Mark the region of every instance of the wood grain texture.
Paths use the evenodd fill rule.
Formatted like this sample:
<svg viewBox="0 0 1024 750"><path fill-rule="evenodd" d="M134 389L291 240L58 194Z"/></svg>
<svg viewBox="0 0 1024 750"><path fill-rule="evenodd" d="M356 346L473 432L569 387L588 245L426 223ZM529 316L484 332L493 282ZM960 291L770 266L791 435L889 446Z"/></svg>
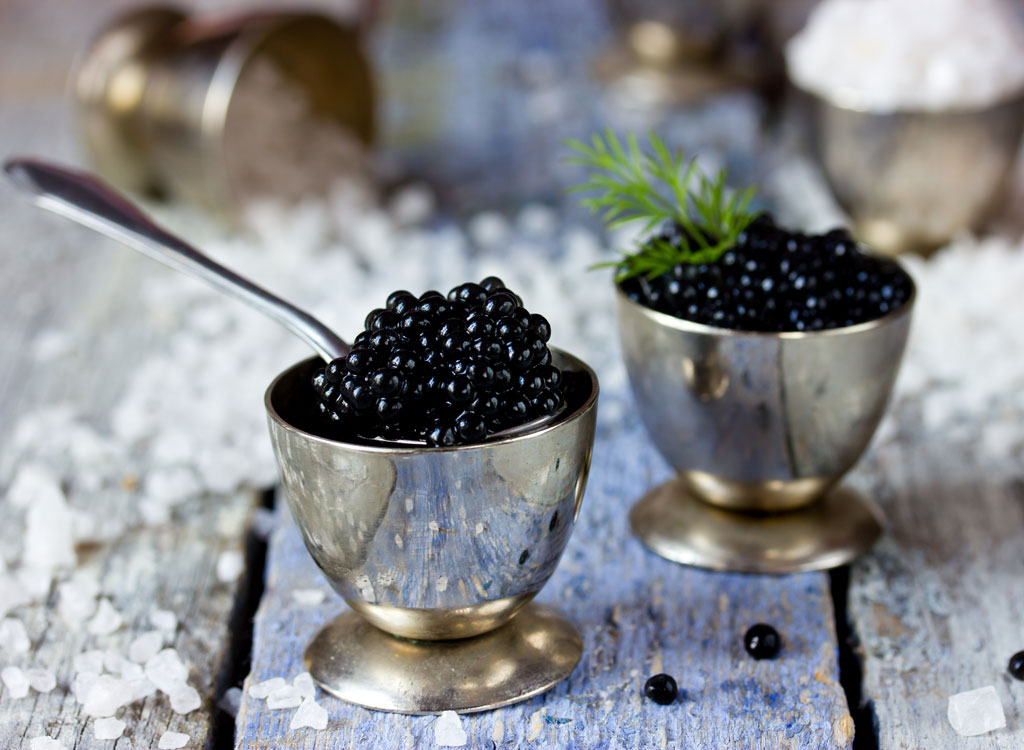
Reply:
<svg viewBox="0 0 1024 750"><path fill-rule="evenodd" d="M24 622L32 644L30 653L13 657L3 653L1 664L49 668L57 674L58 685L51 693L13 700L0 688L0 748L28 747L27 740L47 733L71 748L114 747L115 742L95 740L92 725L69 690L73 657L87 648L112 648L124 654L135 635L152 629L147 616L157 607L173 610L181 622L171 644L193 668L189 680L205 699L203 707L183 717L172 712L166 696L158 695L132 705L118 714L129 726L116 747L154 748L165 730L185 732L193 738L190 748L206 742L213 717L213 688L228 642L228 625L239 585L219 583L213 573L217 556L225 550L242 551L253 492L226 498L194 498L166 525L141 528L131 521L124 533L107 543L79 550L80 569L98 579L101 591L123 615L126 625L110 636L98 638L87 635L82 624L71 628L56 615L57 595L52 590L42 603L19 608L12 613ZM12 429L18 418L58 402L73 405L89 423L104 425L108 408L116 402L133 369L127 365L157 343L154 322L143 314L137 291L151 273L165 273L150 262L61 219L40 213L5 184L0 185L0 222L6 228L0 242L0 320L5 321L0 343L0 421L8 428L0 432L0 487L6 488L21 457L11 450ZM0 151L9 152L30 123L54 122L61 106L51 103L19 107L14 118L0 113ZM0 555L10 564L21 548L22 512L3 500L0 504ZM132 516L131 496L97 490L82 509L99 518L111 515ZM34 342L43 331L61 330L71 338L67 352L45 363L34 357ZM60 145L61 137L51 131L49 135Z"/></svg>
<svg viewBox="0 0 1024 750"><path fill-rule="evenodd" d="M1024 485L1020 478L1020 464L1012 456L986 455L982 423L968 426L975 438L964 444L912 428L920 418L909 407L896 416L910 428L900 439L878 447L857 477L882 502L890 521L890 531L873 554L853 566L850 585L849 614L863 651L864 697L873 702L881 748L1008 749L1024 747L1024 683L1012 679L1006 670L1010 656L1024 647ZM999 694L1007 719L1007 728L979 737L957 737L946 719L948 696L992 684Z"/></svg>
<svg viewBox="0 0 1024 750"><path fill-rule="evenodd" d="M538 598L568 616L585 636L583 660L569 679L547 694L518 705L462 717L471 747L672 748L850 748L854 729L837 676L837 650L827 576L820 574L772 577L715 574L672 564L648 552L628 533L627 506L644 488L668 478L669 472L636 423L598 437L591 477L580 520L558 570ZM276 676L291 677L302 671L302 649L318 627L345 606L332 592L319 607L298 605L290 594L295 588L328 587L306 551L285 510L270 545L266 591L256 618L252 672L246 685ZM433 747L433 717L410 717L368 711L320 694L330 714L328 732L288 731L291 710L272 711L245 695L237 724L237 748ZM749 625L762 621L777 625L786 645L778 661L755 662L743 650L742 635ZM681 702L665 708L642 698L645 678L662 670L676 676L683 694Z"/></svg>

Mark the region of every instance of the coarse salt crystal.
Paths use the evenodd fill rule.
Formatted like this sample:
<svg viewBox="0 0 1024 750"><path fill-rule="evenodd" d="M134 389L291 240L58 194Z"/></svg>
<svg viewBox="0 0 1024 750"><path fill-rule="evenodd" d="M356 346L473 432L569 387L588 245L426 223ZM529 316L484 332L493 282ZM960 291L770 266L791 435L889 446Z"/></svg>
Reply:
<svg viewBox="0 0 1024 750"><path fill-rule="evenodd" d="M324 602L326 596L324 591L320 589L297 589L292 591L292 598L298 604L305 606L316 606Z"/></svg>
<svg viewBox="0 0 1024 750"><path fill-rule="evenodd" d="M120 738L126 727L126 722L111 717L96 719L93 725L94 731L94 735L97 740L111 740Z"/></svg>
<svg viewBox="0 0 1024 750"><path fill-rule="evenodd" d="M7 666L0 673L0 678L6 687L8 696L14 699L21 699L27 696L29 692L29 683L24 671L15 666Z"/></svg>
<svg viewBox="0 0 1024 750"><path fill-rule="evenodd" d="M42 668L32 668L25 671L25 676L31 688L39 693L48 693L56 687L56 678L53 672Z"/></svg>
<svg viewBox="0 0 1024 750"><path fill-rule="evenodd" d="M174 633L177 628L178 621L175 613L169 610L157 609L150 614L150 623L156 628L165 632Z"/></svg>
<svg viewBox="0 0 1024 750"><path fill-rule="evenodd" d="M129 659L135 662L144 664L156 655L162 648L164 644L164 633L160 631L150 631L140 635L130 643L128 653Z"/></svg>
<svg viewBox="0 0 1024 750"><path fill-rule="evenodd" d="M58 585L58 611L64 621L75 626L93 616L96 610L96 598L99 593L99 585L95 578L74 574L70 580L62 582Z"/></svg>
<svg viewBox="0 0 1024 750"><path fill-rule="evenodd" d="M290 730L293 731L304 728L311 728L318 731L326 729L328 722L328 713L326 709L310 698L304 698L291 719L290 726Z"/></svg>
<svg viewBox="0 0 1024 750"><path fill-rule="evenodd" d="M72 692L77 702L81 704L85 702L89 690L100 676L99 672L85 671L79 671L75 676L72 682Z"/></svg>
<svg viewBox="0 0 1024 750"><path fill-rule="evenodd" d="M185 747L188 743L190 739L189 735L170 731L166 731L160 737L158 745L159 750L178 750Z"/></svg>
<svg viewBox="0 0 1024 750"><path fill-rule="evenodd" d="M96 612L88 624L87 629L90 634L95 635L107 635L112 633L119 629L123 624L123 619L118 611L114 608L109 599L102 597L99 601Z"/></svg>
<svg viewBox="0 0 1024 750"><path fill-rule="evenodd" d="M105 656L103 651L94 649L76 655L73 660L73 671L76 673L85 672L89 672L98 674L102 672L104 667L104 660Z"/></svg>
<svg viewBox="0 0 1024 750"><path fill-rule="evenodd" d="M231 582L238 579L244 569L244 559L240 552L233 550L221 552L218 558L216 566L216 574L219 581L224 582Z"/></svg>
<svg viewBox="0 0 1024 750"><path fill-rule="evenodd" d="M962 736L974 736L983 734L1006 727L1006 720L1000 697L993 686L988 686L949 696L947 714L949 722L957 733Z"/></svg>
<svg viewBox="0 0 1024 750"><path fill-rule="evenodd" d="M175 649L171 648L161 651L146 662L144 668L146 676L163 692L169 693L177 686L187 681L188 673L188 668L184 665Z"/></svg>
<svg viewBox="0 0 1024 750"><path fill-rule="evenodd" d="M31 596L14 576L6 573L0 573L0 616L4 616L10 611L31 602Z"/></svg>
<svg viewBox="0 0 1024 750"><path fill-rule="evenodd" d="M461 719L455 711L443 711L434 724L435 744L444 747L461 747L467 744L467 735L462 726Z"/></svg>
<svg viewBox="0 0 1024 750"><path fill-rule="evenodd" d="M176 713L181 714L187 714L197 709L201 706L201 699L196 689L186 683L182 683L175 686L170 690L166 691L169 697L172 710Z"/></svg>
<svg viewBox="0 0 1024 750"><path fill-rule="evenodd" d="M242 695L242 690L238 687L232 687L227 689L224 694L218 702L217 706L232 716L237 716L240 706Z"/></svg>
<svg viewBox="0 0 1024 750"><path fill-rule="evenodd" d="M262 700L266 698L274 691L287 685L286 679L279 677L274 677L262 682L253 684L248 688L248 692L251 697Z"/></svg>
<svg viewBox="0 0 1024 750"><path fill-rule="evenodd" d="M129 685L126 681L107 675L100 675L92 683L87 690L83 704L82 710L86 715L96 717L110 717L121 707L128 704L131 700L131 690Z"/></svg>
<svg viewBox="0 0 1024 750"><path fill-rule="evenodd" d="M286 684L277 688L266 697L266 705L268 709L273 710L285 709L298 707L302 700L302 696L299 690L294 686Z"/></svg>
<svg viewBox="0 0 1024 750"><path fill-rule="evenodd" d="M315 684L310 673L306 672L302 672L293 679L292 683L302 697L311 699L315 698L316 692Z"/></svg>
<svg viewBox="0 0 1024 750"><path fill-rule="evenodd" d="M24 626L22 622L15 618L5 618L0 624L0 647L9 654L14 655L26 653L29 649L31 645Z"/></svg>

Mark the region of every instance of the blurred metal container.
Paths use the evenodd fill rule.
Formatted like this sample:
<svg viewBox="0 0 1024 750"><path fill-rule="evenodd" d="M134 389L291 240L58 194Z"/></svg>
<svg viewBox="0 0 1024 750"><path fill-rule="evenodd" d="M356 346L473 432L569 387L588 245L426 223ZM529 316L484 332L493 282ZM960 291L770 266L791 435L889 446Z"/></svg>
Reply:
<svg viewBox="0 0 1024 750"><path fill-rule="evenodd" d="M813 95L815 147L827 177L840 204L850 213L857 237L876 249L890 253L934 250L963 231L977 227L1000 203L999 198L1019 149L1024 120L1024 92L1007 100L979 110L927 112L919 111L876 113L824 100Z"/></svg>
<svg viewBox="0 0 1024 750"><path fill-rule="evenodd" d="M238 139L240 131L260 125L256 121L232 123L231 115L240 76L259 60L269 61L304 96L315 116L336 124L365 146L374 138L374 94L370 66L361 49L358 32L327 17L310 13L254 14L214 20L190 17L174 8L152 7L122 15L101 31L84 54L72 82L81 133L90 160L102 175L122 188L180 197L220 213L231 213L238 201L225 150ZM262 158L263 154L253 153L245 158Z"/></svg>

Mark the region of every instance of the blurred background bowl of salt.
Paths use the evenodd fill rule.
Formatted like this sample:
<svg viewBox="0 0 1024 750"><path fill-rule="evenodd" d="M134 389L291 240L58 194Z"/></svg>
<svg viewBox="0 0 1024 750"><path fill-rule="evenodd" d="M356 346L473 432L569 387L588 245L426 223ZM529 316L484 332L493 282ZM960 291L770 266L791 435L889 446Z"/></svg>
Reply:
<svg viewBox="0 0 1024 750"><path fill-rule="evenodd" d="M811 137L817 157L839 203L849 214L858 238L880 250L893 253L907 251L930 252L964 231L975 229L998 208L1019 148L1024 121L1024 36L1020 11L1002 0L824 0L811 15L805 28L790 41L785 52L790 81L811 98Z"/></svg>

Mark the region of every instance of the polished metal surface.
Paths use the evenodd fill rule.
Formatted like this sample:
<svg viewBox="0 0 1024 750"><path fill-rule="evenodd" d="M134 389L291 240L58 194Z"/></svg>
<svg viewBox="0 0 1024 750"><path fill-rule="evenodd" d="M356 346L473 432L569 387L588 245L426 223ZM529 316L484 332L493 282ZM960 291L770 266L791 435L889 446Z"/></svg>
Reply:
<svg viewBox="0 0 1024 750"><path fill-rule="evenodd" d="M580 360L553 348L554 361L575 385L568 394L569 407L560 419L533 432L492 442L449 448L395 447L334 441L316 435L314 400L309 384L316 361L310 359L286 370L268 388L266 399L271 436L280 471L284 496L310 553L336 591L373 625L396 635L421 639L462 638L492 630L508 620L541 589L553 572L571 534L583 495L591 459L598 388L595 374Z"/></svg>
<svg viewBox="0 0 1024 750"><path fill-rule="evenodd" d="M792 512L765 514L740 513L721 509L704 502L688 491L687 484L677 477L649 492L631 510L630 521L633 531L643 544L660 556L679 563L717 570L752 573L783 574L832 568L848 563L871 548L882 533L882 514L871 501L844 485L833 488L817 502Z"/></svg>
<svg viewBox="0 0 1024 750"><path fill-rule="evenodd" d="M974 228L995 209L1018 150L1024 125L1024 93L1010 100L979 111L873 113L837 105L815 98L815 141L820 161L839 202L852 216L857 237L873 247L892 253L910 250L926 252L941 246L962 232Z"/></svg>
<svg viewBox="0 0 1024 750"><path fill-rule="evenodd" d="M187 243L158 226L135 205L91 175L33 159L12 159L5 163L4 170L19 188L33 195L37 205L127 245L153 259L210 284L220 291L247 304L275 320L309 345L326 361L345 355L350 350L346 342L310 315L217 263Z"/></svg>
<svg viewBox="0 0 1024 750"><path fill-rule="evenodd" d="M855 326L813 333L753 333L716 328L686 321L637 304L620 291L617 295L619 330L629 376L639 413L656 447L677 472L690 491L710 503L735 510L784 511L807 505L828 490L861 456L884 413L908 336L913 300L884 318Z"/></svg>
<svg viewBox="0 0 1024 750"><path fill-rule="evenodd" d="M521 701L546 691L571 673L582 655L582 638L569 622L533 602L525 606L510 622L486 634L464 640L430 641L398 639L374 627L355 612L345 612L320 630L305 651L305 664L316 682L326 691L346 701L373 709L411 714L438 713L445 710L469 712L491 709Z"/></svg>
<svg viewBox="0 0 1024 750"><path fill-rule="evenodd" d="M356 31L320 14L287 12L244 14L221 18L189 17L177 8L156 7L133 10L113 20L91 43L71 78L79 124L87 154L97 170L120 188L174 194L230 217L238 206L224 151L232 138L228 117L240 72L257 57L272 60L304 93L316 114L338 124L365 144L371 143L375 133L374 88L370 68Z"/></svg>

